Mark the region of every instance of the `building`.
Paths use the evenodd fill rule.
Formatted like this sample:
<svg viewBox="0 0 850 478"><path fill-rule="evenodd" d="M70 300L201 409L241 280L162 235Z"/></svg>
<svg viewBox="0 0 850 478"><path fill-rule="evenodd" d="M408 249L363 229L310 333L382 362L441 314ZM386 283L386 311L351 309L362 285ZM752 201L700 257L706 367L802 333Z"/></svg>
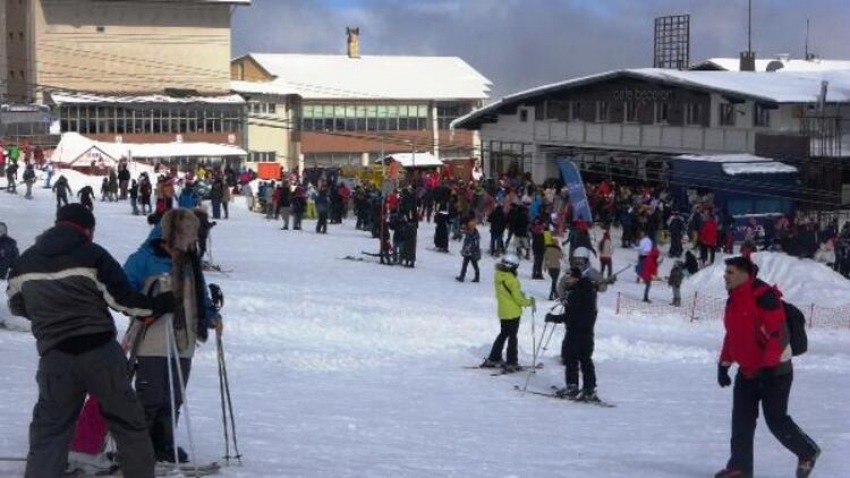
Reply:
<svg viewBox="0 0 850 478"><path fill-rule="evenodd" d="M850 157L849 138L850 71L781 72L682 71L654 69L632 69L613 71L539 87L505 97L454 122L454 129L479 131L485 172L494 177L509 171L530 173L537 182L557 175L556 160L565 157L574 158L589 175L622 181L666 181L668 159L681 154L712 155L734 153L748 153L784 161L799 167L804 184L803 192L812 192L811 203L837 205L847 201L847 193L842 201L842 184L849 184L841 158Z"/></svg>
<svg viewBox="0 0 850 478"><path fill-rule="evenodd" d="M300 109L290 123L265 124L269 130L276 126L280 134L291 128L300 130L300 157L277 158L289 169L296 168L299 159L304 167L325 166L365 166L382 155L405 152L429 152L439 158L476 156L474 132L461 132L452 136L449 131L451 121L470 112L488 98L490 81L458 57L382 56L360 56L358 29L349 29L348 55L279 54L249 53L233 60L231 64L231 79L241 82L235 90L245 89L244 83L263 84L268 92L279 91L278 98L282 99L288 94L296 94L301 98ZM272 152L285 150L277 146L274 151L263 151L256 148L271 146L255 144L253 129L249 138L249 149L268 159ZM254 123L255 114L249 120Z"/></svg>
<svg viewBox="0 0 850 478"><path fill-rule="evenodd" d="M753 64L755 71L760 72L776 71L791 72L812 72L850 69L850 60L829 60L810 55L808 59L794 59L786 54L779 54L775 58L761 59L755 59ZM688 70L699 71L741 71L741 60L737 58L724 58L710 58L691 66Z"/></svg>
<svg viewBox="0 0 850 478"><path fill-rule="evenodd" d="M177 142L205 142L238 145L243 143L244 101L230 91L229 65L231 44L230 21L233 7L250 4L250 0L109 0L31 0L2 2L6 42L0 49L5 103L35 103L49 105L62 133L77 132L98 141L150 143Z"/></svg>

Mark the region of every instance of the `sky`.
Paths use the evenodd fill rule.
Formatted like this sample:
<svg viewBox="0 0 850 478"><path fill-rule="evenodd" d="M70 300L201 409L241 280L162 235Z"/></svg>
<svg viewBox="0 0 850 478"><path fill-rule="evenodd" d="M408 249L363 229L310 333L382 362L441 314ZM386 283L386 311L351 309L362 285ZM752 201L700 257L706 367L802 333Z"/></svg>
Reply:
<svg viewBox="0 0 850 478"><path fill-rule="evenodd" d="M254 0L252 7L238 7L233 18L233 56L248 52L345 54L345 26L359 26L361 31L361 54L460 56L493 82L493 99L521 90L569 78L619 68L652 66L653 19L660 15L691 14L691 61L717 56L736 57L747 46L747 0L260 0ZM753 46L760 58L788 52L794 58L803 58L806 34L806 18L810 19L810 50L825 58L850 60L850 0L753 0Z"/></svg>

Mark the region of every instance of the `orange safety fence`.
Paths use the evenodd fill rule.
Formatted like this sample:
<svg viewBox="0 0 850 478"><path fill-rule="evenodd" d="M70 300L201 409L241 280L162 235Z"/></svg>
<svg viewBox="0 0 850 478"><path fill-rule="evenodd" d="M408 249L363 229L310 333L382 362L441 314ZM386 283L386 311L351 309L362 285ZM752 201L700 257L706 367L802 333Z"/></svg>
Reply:
<svg viewBox="0 0 850 478"><path fill-rule="evenodd" d="M692 296L683 299L681 307L676 307L662 303L646 303L641 300L621 293L617 294L616 314L629 315L635 313L651 315L678 315L692 322L702 320L721 320L724 316L726 300L695 292ZM807 305L795 304L805 316L808 327L824 329L850 329L850 304L837 307L822 307L812 303Z"/></svg>

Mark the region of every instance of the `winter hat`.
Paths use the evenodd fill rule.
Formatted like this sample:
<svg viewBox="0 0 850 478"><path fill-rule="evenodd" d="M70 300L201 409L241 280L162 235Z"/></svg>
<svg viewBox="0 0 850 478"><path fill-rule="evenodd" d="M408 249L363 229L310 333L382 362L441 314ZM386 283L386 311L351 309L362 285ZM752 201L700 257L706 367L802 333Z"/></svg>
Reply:
<svg viewBox="0 0 850 478"><path fill-rule="evenodd" d="M57 213L56 223L65 222L72 223L85 229L93 229L95 226L95 217L89 209L78 203L73 203L61 207Z"/></svg>
<svg viewBox="0 0 850 478"><path fill-rule="evenodd" d="M198 239L198 233L200 226L200 222L196 216L191 210L185 209L172 209L165 213L162 217L160 224L162 235L162 240L172 248L186 252Z"/></svg>
<svg viewBox="0 0 850 478"><path fill-rule="evenodd" d="M581 269L577 267L571 267L569 273L572 278L580 279L581 278L583 274Z"/></svg>

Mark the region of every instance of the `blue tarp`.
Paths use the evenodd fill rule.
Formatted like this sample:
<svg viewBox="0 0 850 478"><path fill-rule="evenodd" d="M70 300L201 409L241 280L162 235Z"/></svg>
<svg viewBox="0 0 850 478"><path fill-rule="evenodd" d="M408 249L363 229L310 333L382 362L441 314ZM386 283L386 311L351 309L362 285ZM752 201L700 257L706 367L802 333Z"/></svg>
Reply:
<svg viewBox="0 0 850 478"><path fill-rule="evenodd" d="M579 171L575 163L568 158L564 158L559 161L559 167L561 175L569 194L570 200L573 210L573 220L581 219L587 222L592 222L592 214L586 193L584 184Z"/></svg>

